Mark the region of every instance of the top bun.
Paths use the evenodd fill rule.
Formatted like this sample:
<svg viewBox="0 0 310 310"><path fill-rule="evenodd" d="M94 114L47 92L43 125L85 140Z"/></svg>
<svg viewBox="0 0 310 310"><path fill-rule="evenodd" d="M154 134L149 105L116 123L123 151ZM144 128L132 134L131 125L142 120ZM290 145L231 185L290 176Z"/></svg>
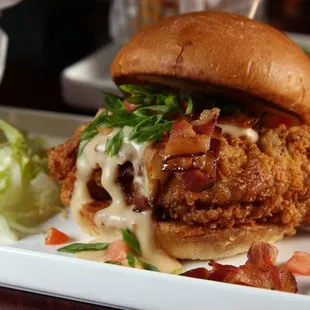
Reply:
<svg viewBox="0 0 310 310"><path fill-rule="evenodd" d="M145 29L136 35L120 50L111 66L111 75L117 85L129 83L136 84L149 83L185 89L194 89L232 96L239 100L250 101L255 98L289 111L298 116L305 122L310 124L310 61L307 55L291 40L283 33L265 24L245 17L227 13L211 12L196 12L168 18L157 23Z"/></svg>

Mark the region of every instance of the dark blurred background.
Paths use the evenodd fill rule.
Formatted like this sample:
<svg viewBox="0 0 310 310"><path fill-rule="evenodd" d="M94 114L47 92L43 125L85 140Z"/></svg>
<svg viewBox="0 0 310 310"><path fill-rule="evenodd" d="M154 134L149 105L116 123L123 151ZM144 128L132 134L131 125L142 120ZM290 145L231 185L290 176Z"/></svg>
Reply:
<svg viewBox="0 0 310 310"><path fill-rule="evenodd" d="M0 105L23 107L78 113L91 113L88 109L82 111L75 107L70 106L62 99L61 92L60 72L66 67L74 63L110 42L109 31L109 9L111 4L109 0L25 0L19 4L4 11L0 19L0 26L9 35L9 45L6 70L0 88ZM307 34L310 34L310 0L266 0L264 11L264 20L282 30Z"/></svg>

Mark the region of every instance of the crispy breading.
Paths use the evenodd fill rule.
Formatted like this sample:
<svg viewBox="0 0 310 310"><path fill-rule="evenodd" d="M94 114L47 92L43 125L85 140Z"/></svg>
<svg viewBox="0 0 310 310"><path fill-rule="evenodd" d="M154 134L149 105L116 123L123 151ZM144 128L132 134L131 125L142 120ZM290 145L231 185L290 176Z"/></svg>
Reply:
<svg viewBox="0 0 310 310"><path fill-rule="evenodd" d="M67 178L64 179L61 186L60 197L61 203L65 206L70 206L72 196L76 179L76 174L75 169L68 174Z"/></svg>
<svg viewBox="0 0 310 310"><path fill-rule="evenodd" d="M276 129L264 129L257 144L250 143L244 138L221 136L220 155L217 166L217 182L212 188L199 192L192 192L186 186L179 172L174 171L164 185L159 198L159 212L155 213L162 219L172 219L190 224L203 224L212 228L223 227L230 227L241 224L250 224L270 222L275 223L282 223L293 226L298 225L303 218L309 217L310 191L310 163L309 159L310 143L310 128L304 125L287 128L283 125ZM79 136L81 131L84 127L80 127L71 139L49 151L49 165L51 173L62 185L61 197L64 204L69 205L74 185L74 173ZM110 199L101 187L99 169L94 171L94 195L100 200ZM84 206L82 213L86 216L91 216L94 212L90 206Z"/></svg>
<svg viewBox="0 0 310 310"><path fill-rule="evenodd" d="M216 184L211 188L202 192L192 192L187 189L178 173L174 173L170 180L165 186L161 196L162 218L171 218L191 224L207 224L214 228L231 226L240 224L271 221L297 225L305 215L309 208L310 190L310 162L308 158L310 143L310 129L306 126L298 126L288 129L283 125L276 129L264 129L257 144L248 143L245 139L236 137L221 137L221 149L218 164L218 179Z"/></svg>
<svg viewBox="0 0 310 310"><path fill-rule="evenodd" d="M64 143L57 146L49 149L48 154L48 165L52 176L61 184L71 173L75 168L76 164L76 160L79 143L79 139L82 132L88 125L87 122L76 129L75 133L69 140Z"/></svg>

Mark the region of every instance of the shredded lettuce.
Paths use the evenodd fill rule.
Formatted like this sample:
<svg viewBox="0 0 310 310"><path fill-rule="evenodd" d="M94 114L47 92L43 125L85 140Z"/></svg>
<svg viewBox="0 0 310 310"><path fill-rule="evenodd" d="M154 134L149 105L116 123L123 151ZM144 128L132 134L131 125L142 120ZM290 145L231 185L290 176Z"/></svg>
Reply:
<svg viewBox="0 0 310 310"><path fill-rule="evenodd" d="M3 120L0 120L0 239L7 239L16 240L27 235L41 232L37 225L43 222L60 211L59 192L58 186L48 177L47 170L47 155L44 141L41 138L31 139Z"/></svg>

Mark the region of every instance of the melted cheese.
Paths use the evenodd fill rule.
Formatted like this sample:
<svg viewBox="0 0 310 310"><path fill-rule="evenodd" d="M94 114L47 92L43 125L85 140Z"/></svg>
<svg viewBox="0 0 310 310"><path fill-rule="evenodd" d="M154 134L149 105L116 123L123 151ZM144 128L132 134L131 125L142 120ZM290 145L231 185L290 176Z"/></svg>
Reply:
<svg viewBox="0 0 310 310"><path fill-rule="evenodd" d="M243 136L247 138L250 142L255 143L258 141L259 137L258 133L254 130L251 128L244 128L233 125L217 123L219 124L216 125L222 129L222 134L227 134L233 136L241 137Z"/></svg>
<svg viewBox="0 0 310 310"><path fill-rule="evenodd" d="M180 263L170 257L156 245L150 210L139 213L132 211L133 207L126 205L125 198L121 187L116 182L119 166L128 161L132 162L134 170L134 184L139 187L141 194L148 196L148 184L146 174L144 170L143 159L144 151L148 144L136 144L128 139L131 127L124 127L124 143L118 155L111 157L104 152L107 140L117 134L119 129L113 130L110 134L106 135L99 134L90 141L77 161L77 178L71 204L74 217L80 224L82 221L80 211L83 205L92 201L87 189L87 182L91 179L93 170L98 165L102 168L101 184L110 195L113 201L110 206L97 212L94 217L94 221L103 238L107 243L121 238L119 233L121 228L128 228L134 232L139 241L144 259L158 267L162 272L170 272L181 267ZM88 254L90 260L102 260L102 253L89 253L79 255L86 259ZM111 238L111 231L114 231L114 235Z"/></svg>

